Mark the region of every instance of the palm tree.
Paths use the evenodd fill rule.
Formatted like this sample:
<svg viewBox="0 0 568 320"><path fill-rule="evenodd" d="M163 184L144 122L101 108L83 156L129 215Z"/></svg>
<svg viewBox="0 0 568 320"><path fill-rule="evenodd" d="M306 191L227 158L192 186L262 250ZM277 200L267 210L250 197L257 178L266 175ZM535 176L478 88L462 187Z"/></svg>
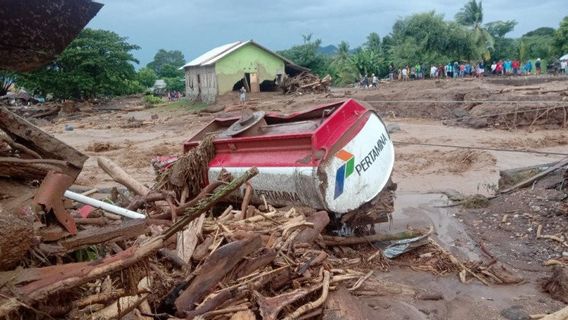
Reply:
<svg viewBox="0 0 568 320"><path fill-rule="evenodd" d="M460 24L470 28L472 32L471 34L471 38L474 45L476 58L483 58L488 61L490 57L490 49L493 49L494 40L488 31L482 26L483 18L483 10L481 1L469 0L464 6L455 16L455 20Z"/></svg>
<svg viewBox="0 0 568 320"><path fill-rule="evenodd" d="M337 72L337 83L342 85L354 82L357 77L356 70L351 59L350 50L348 42L342 41L338 46L338 51L332 62L332 64Z"/></svg>

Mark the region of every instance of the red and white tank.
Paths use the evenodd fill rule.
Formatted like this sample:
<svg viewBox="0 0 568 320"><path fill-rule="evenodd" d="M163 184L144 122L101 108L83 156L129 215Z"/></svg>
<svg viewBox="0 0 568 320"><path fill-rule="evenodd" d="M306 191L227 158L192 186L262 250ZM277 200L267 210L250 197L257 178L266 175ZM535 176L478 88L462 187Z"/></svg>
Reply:
<svg viewBox="0 0 568 320"><path fill-rule="evenodd" d="M209 164L209 180L215 179L223 168L237 176L252 166L256 166L260 173L251 180L254 191L252 202L261 203L263 193L268 202L276 206L304 205L333 212L340 215L358 208L376 197L388 183L393 169L395 156L394 147L385 125L376 112L368 110L355 100L351 99L322 106L306 111L285 115L273 113L254 112L240 118L215 119L184 144L184 152L194 148L204 136L213 133L217 134L214 140L216 155ZM240 190L240 196L244 195L244 190Z"/></svg>

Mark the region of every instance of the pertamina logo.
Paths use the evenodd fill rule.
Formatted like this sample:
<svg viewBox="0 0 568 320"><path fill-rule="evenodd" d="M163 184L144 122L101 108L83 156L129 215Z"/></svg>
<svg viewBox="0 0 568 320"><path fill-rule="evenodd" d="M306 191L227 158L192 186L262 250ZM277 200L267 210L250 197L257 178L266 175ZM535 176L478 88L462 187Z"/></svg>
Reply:
<svg viewBox="0 0 568 320"><path fill-rule="evenodd" d="M344 185L345 179L351 175L354 171L355 166L355 162L354 155L344 150L340 150L335 156L340 159L344 162L342 166L337 169L336 176L334 199L336 199L343 193L344 189Z"/></svg>

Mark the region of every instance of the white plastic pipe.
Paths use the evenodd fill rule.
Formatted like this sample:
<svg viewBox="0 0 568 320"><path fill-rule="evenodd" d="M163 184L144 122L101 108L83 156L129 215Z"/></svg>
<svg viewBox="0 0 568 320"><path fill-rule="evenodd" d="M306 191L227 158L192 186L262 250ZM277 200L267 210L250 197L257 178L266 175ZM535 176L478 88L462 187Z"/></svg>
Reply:
<svg viewBox="0 0 568 320"><path fill-rule="evenodd" d="M134 219L142 219L146 218L146 216L137 212L133 211L120 207L95 199L86 196L67 190L64 194L65 197L70 199L81 203L90 205L94 207L116 214L126 217Z"/></svg>

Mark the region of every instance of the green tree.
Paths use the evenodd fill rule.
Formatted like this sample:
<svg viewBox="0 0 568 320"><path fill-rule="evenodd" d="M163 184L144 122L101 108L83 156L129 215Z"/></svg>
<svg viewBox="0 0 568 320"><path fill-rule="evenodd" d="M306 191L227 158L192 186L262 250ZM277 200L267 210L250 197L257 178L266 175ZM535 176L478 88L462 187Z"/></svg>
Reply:
<svg viewBox="0 0 568 320"><path fill-rule="evenodd" d="M373 51L378 54L381 54L381 40L379 36L376 32L371 32L367 37L367 41L365 42L364 47L369 50Z"/></svg>
<svg viewBox="0 0 568 320"><path fill-rule="evenodd" d="M379 54L372 50L364 48L360 48L355 51L352 57L353 63L357 71L361 75L366 75L371 76L371 74L379 75L380 70L380 66L381 60Z"/></svg>
<svg viewBox="0 0 568 320"><path fill-rule="evenodd" d="M554 29L550 30L552 28L538 28L523 35L519 40L519 55L523 62L528 59L534 59L539 58L548 60L553 56L554 34Z"/></svg>
<svg viewBox="0 0 568 320"><path fill-rule="evenodd" d="M512 59L518 58L519 54L519 42L514 39L504 37L506 34L512 31L517 24L516 20L508 20L506 21L496 21L485 24L486 29L491 35L494 39L494 45L491 51L491 56L493 60Z"/></svg>
<svg viewBox="0 0 568 320"><path fill-rule="evenodd" d="M568 53L568 16L565 16L561 22L559 27L554 34L553 47L556 54L561 55Z"/></svg>
<svg viewBox="0 0 568 320"><path fill-rule="evenodd" d="M517 21L513 20L509 20L505 21L495 21L485 24L485 27L490 34L495 38L502 38L508 33L514 30L515 26L518 24Z"/></svg>
<svg viewBox="0 0 568 320"><path fill-rule="evenodd" d="M169 90L173 90L177 91L182 92L185 90L185 83L183 78L175 77L171 78L164 78L164 79L166 83L168 91Z"/></svg>
<svg viewBox="0 0 568 320"><path fill-rule="evenodd" d="M177 70L185 64L185 60L184 56L182 52L178 50L172 50L168 51L161 48L155 55L153 61L147 64L147 67L153 69L159 78L176 76L183 77L183 70Z"/></svg>
<svg viewBox="0 0 568 320"><path fill-rule="evenodd" d="M136 74L133 63L138 63L130 51L139 49L138 45L129 44L125 38L113 32L104 30L96 30L87 28L80 33L53 63L37 71L18 75L17 85L25 87L29 91L45 95L50 92L55 98L90 98L101 95L108 96L128 94L141 91L142 87L136 79Z"/></svg>
<svg viewBox="0 0 568 320"><path fill-rule="evenodd" d="M541 36L554 36L555 30L554 28L548 27L540 27L525 34L521 37Z"/></svg>
<svg viewBox="0 0 568 320"><path fill-rule="evenodd" d="M469 59L473 58L472 47L469 37L469 32L462 26L456 23L449 23L443 20L443 16L433 11L429 12L417 14L396 21L390 36L392 40L388 50L388 63L392 62L397 68L406 65L414 65L418 63L430 65L434 64L447 63L451 61Z"/></svg>
<svg viewBox="0 0 568 320"><path fill-rule="evenodd" d="M319 48L321 44L321 39L312 40L312 34L303 35L303 44L294 46L289 49L278 52L298 65L311 69L316 74L323 76L328 72L330 62L324 55L319 52Z"/></svg>
<svg viewBox="0 0 568 320"><path fill-rule="evenodd" d="M347 42L343 41L338 45L338 50L336 54L331 63L331 67L333 70L334 79L336 84L341 85L349 84L355 82L357 78L357 71L355 68L351 57L349 45Z"/></svg>
<svg viewBox="0 0 568 320"><path fill-rule="evenodd" d="M137 79L139 83L147 88L153 86L158 77L154 70L150 68L146 67L140 69L137 73Z"/></svg>
<svg viewBox="0 0 568 320"><path fill-rule="evenodd" d="M490 52L493 48L494 40L490 33L482 26L483 18L483 10L481 1L469 0L464 6L456 15L455 18L456 22L470 28L472 32L470 38L474 46L475 59L483 58L488 61L490 57Z"/></svg>

